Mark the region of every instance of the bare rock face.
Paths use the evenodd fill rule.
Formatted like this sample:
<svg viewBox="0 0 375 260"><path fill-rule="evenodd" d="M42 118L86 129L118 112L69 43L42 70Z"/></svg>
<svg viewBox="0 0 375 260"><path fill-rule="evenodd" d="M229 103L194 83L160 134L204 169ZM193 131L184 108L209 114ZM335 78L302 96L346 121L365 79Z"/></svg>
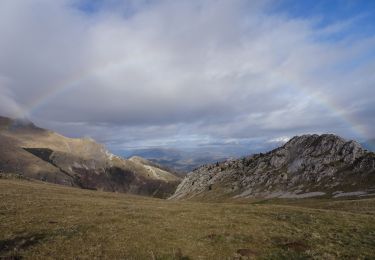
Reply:
<svg viewBox="0 0 375 260"><path fill-rule="evenodd" d="M322 135L306 135L294 137L283 146L264 154L257 154L237 160L232 160L202 167L188 174L178 187L171 199L202 197L252 197L271 198L275 197L286 198L302 198L318 196L338 197L355 194L368 195L375 191L375 154L364 150L356 141L347 141L340 137L329 134Z"/></svg>

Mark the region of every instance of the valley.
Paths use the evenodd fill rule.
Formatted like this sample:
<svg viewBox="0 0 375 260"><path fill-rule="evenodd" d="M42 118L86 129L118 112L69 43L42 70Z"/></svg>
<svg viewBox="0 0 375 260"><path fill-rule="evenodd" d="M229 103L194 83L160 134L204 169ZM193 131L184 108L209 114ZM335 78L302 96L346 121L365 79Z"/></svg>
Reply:
<svg viewBox="0 0 375 260"><path fill-rule="evenodd" d="M40 128L29 122L19 122L13 119L0 118L0 227L0 258L15 259L194 259L364 259L374 257L375 242L375 154L361 147L356 141L347 140L335 135L308 135L296 136L282 146L266 153L256 154L237 159L229 159L211 164L205 164L181 178L170 168L137 156L125 158L112 154L102 145L89 138L76 139L65 137L54 132Z"/></svg>
<svg viewBox="0 0 375 260"><path fill-rule="evenodd" d="M0 0L0 260L247 260L251 259L270 260L375 260L375 0L179 0Z"/></svg>

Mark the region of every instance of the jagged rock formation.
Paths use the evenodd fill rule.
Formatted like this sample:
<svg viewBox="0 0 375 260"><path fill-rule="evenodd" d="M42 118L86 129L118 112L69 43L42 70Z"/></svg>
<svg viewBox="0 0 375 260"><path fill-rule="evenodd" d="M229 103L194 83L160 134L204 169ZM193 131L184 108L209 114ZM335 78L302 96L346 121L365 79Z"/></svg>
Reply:
<svg viewBox="0 0 375 260"><path fill-rule="evenodd" d="M98 190L123 192L160 197L166 197L172 194L181 179L165 169L142 158L125 159L111 154L101 145L89 138L77 139L65 137L54 132L39 128L29 122L0 117L0 172L17 174L29 178L60 184Z"/></svg>
<svg viewBox="0 0 375 260"><path fill-rule="evenodd" d="M257 154L237 160L232 160L210 165L206 165L188 174L178 187L171 199L175 199L199 197L239 197L246 198L253 197L272 198L276 197L285 198L300 198L318 196L337 197L355 195L368 195L375 192L375 154L364 150L356 141L347 141L340 137L329 134L323 135L304 135L293 138L283 146L264 154Z"/></svg>

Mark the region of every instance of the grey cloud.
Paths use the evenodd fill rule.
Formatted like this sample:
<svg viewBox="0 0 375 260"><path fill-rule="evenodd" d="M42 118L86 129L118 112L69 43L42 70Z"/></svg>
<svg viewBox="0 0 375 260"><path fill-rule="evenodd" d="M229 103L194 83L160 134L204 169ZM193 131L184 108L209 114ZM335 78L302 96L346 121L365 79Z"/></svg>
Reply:
<svg viewBox="0 0 375 260"><path fill-rule="evenodd" d="M159 145L182 146L221 142L234 139L244 143L251 137L268 139L308 132L334 132L351 137L359 137L342 118L355 118L368 129L367 136L374 132L372 114L374 107L372 100L374 94L373 59L365 60L366 54L374 50L374 38L358 39L349 36L339 41L321 41L320 36L338 32L356 20L344 22L321 29L315 29L313 20L293 19L284 15L266 11L271 1L156 1L150 3L134 1L109 1L90 14L77 9L77 2L37 0L25 2L12 0L0 2L0 77L8 80L0 80L0 108L2 113L27 116L43 126L52 128L71 136L90 135L114 148Z"/></svg>

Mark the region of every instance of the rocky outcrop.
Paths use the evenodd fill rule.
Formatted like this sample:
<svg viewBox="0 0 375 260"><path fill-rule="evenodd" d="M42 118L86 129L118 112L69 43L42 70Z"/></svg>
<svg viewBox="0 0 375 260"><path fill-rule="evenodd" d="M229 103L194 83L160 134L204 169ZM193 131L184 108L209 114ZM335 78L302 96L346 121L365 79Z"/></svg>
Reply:
<svg viewBox="0 0 375 260"><path fill-rule="evenodd" d="M199 197L242 197L246 198L253 197L272 198L276 197L285 198L302 198L318 196L337 197L347 194L367 195L375 192L375 154L364 150L356 141L348 141L340 137L329 134L322 135L306 135L294 137L283 146L264 154L257 154L237 160L231 160L211 165L206 165L188 174L178 187L171 199L175 199Z"/></svg>

